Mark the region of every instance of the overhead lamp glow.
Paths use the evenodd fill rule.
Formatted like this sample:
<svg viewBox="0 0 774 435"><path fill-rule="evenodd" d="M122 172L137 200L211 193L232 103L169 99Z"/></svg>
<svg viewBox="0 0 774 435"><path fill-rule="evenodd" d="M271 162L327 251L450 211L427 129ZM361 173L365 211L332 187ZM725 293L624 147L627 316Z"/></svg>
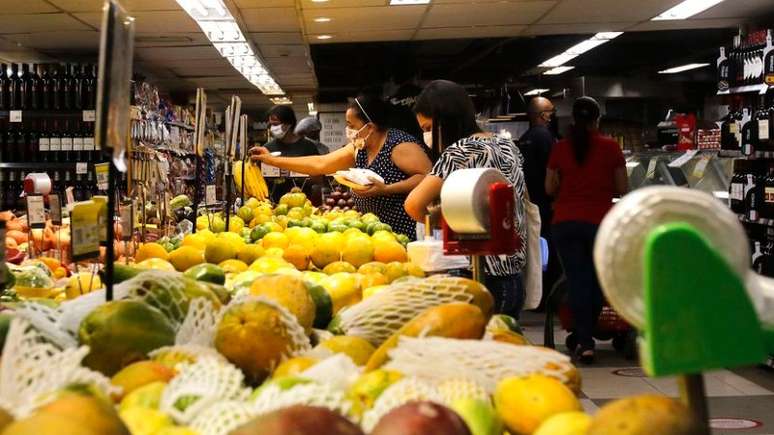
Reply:
<svg viewBox="0 0 774 435"><path fill-rule="evenodd" d="M680 20L689 18L702 12L724 1L725 0L686 0L655 17L651 19L654 21L667 20Z"/></svg>
<svg viewBox="0 0 774 435"><path fill-rule="evenodd" d="M316 39L317 38L319 40L328 40L332 38L332 36L330 35L325 34L323 35L317 35Z"/></svg>
<svg viewBox="0 0 774 435"><path fill-rule="evenodd" d="M551 68L562 66L579 55L583 54L598 46L606 43L620 36L624 32L601 32L596 34L592 37L577 44L564 51L564 52L545 61L539 65L540 67Z"/></svg>
<svg viewBox="0 0 774 435"><path fill-rule="evenodd" d="M431 0L390 0L390 5L393 6L412 5L429 4Z"/></svg>
<svg viewBox="0 0 774 435"><path fill-rule="evenodd" d="M330 1L328 0L312 0L313 3L324 3Z"/></svg>
<svg viewBox="0 0 774 435"><path fill-rule="evenodd" d="M549 89L537 88L524 93L524 96L533 96L540 95L544 93L549 91Z"/></svg>
<svg viewBox="0 0 774 435"><path fill-rule="evenodd" d="M203 0L206 5L210 8L215 10L219 16L224 17L228 14L228 12L225 6L221 0Z"/></svg>
<svg viewBox="0 0 774 435"><path fill-rule="evenodd" d="M180 5L189 15L193 15L192 12L195 12L203 16L207 16L208 12L207 8L198 0L177 0Z"/></svg>
<svg viewBox="0 0 774 435"><path fill-rule="evenodd" d="M558 75L563 74L563 73L574 69L576 67L572 66L559 66L543 72L544 75Z"/></svg>
<svg viewBox="0 0 774 435"><path fill-rule="evenodd" d="M321 23L326 23L331 21L331 18L327 17L318 17L314 19L314 22Z"/></svg>
<svg viewBox="0 0 774 435"><path fill-rule="evenodd" d="M308 108L308 112L309 116L316 116L318 112L315 106L314 102L308 102L307 106Z"/></svg>
<svg viewBox="0 0 774 435"><path fill-rule="evenodd" d="M701 68L711 65L708 63L692 63L667 69L659 71L659 74L674 74L695 69Z"/></svg>
<svg viewBox="0 0 774 435"><path fill-rule="evenodd" d="M270 100L273 104L280 105L288 105L292 104L292 100L291 100L287 97L282 96L284 97L280 97L270 98Z"/></svg>

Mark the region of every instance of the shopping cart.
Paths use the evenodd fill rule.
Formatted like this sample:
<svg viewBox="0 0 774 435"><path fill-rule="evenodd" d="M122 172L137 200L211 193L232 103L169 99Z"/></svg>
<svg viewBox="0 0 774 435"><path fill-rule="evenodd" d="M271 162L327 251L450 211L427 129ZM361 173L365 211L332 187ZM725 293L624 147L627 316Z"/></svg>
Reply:
<svg viewBox="0 0 774 435"><path fill-rule="evenodd" d="M567 301L567 277L563 274L553 287L547 298L545 316L544 343L546 347L555 348L554 331L554 318L558 313L560 324L565 331L569 332L565 340L565 344L570 352L574 352L578 344L576 335L573 331L574 327L574 320ZM636 332L606 301L597 321L593 334L594 338L600 341L612 340L612 345L615 350L623 354L626 359L631 360L637 358Z"/></svg>

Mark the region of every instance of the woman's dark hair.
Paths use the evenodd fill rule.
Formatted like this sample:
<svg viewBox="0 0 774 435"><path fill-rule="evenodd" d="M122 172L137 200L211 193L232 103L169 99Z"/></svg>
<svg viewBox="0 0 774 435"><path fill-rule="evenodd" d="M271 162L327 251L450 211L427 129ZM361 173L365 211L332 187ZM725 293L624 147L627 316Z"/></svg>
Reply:
<svg viewBox="0 0 774 435"><path fill-rule="evenodd" d="M592 130L600 116L600 106L592 97L580 97L573 103L573 113L574 123L570 131L570 137L575 159L578 165L583 165L590 151Z"/></svg>
<svg viewBox="0 0 774 435"><path fill-rule="evenodd" d="M391 114L389 105L379 97L368 94L359 95L349 104L348 109L352 109L356 117L364 123L373 123L378 129L383 130L389 128Z"/></svg>
<svg viewBox="0 0 774 435"><path fill-rule="evenodd" d="M427 85L417 98L414 109L416 113L433 119L433 127L432 134L434 151L439 152L461 139L482 131L476 122L476 114L474 104L467 91L459 84L444 80L436 80Z"/></svg>
<svg viewBox="0 0 774 435"><path fill-rule="evenodd" d="M290 106L286 105L276 105L270 109L268 113L268 117L276 116L279 121L283 124L290 125L292 131L295 127L297 123L297 119L294 110Z"/></svg>

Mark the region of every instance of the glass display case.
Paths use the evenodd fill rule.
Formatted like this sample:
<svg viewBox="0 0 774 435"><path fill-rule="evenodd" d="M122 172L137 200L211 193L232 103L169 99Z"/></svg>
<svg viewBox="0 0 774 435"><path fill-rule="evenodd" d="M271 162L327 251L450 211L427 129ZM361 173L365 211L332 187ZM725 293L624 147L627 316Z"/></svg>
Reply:
<svg viewBox="0 0 774 435"><path fill-rule="evenodd" d="M653 185L672 185L701 190L712 194L721 199L728 199L730 180L733 174L735 157L722 156L716 151L703 151L693 150L686 152L647 151L631 153L626 156L626 165L631 190Z"/></svg>

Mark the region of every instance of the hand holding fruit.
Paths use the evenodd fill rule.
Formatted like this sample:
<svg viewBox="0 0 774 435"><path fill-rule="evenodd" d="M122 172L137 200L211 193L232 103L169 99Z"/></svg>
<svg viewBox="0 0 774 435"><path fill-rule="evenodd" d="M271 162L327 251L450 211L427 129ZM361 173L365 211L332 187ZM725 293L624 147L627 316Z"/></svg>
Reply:
<svg viewBox="0 0 774 435"><path fill-rule="evenodd" d="M250 156L251 161L264 161L266 158L271 156L270 151L265 147L260 146L256 146L249 150Z"/></svg>
<svg viewBox="0 0 774 435"><path fill-rule="evenodd" d="M387 189L387 185L377 179L373 177L369 177L371 184L367 186L367 188L361 190L359 189L354 191L355 194L362 197L366 197L385 196Z"/></svg>

